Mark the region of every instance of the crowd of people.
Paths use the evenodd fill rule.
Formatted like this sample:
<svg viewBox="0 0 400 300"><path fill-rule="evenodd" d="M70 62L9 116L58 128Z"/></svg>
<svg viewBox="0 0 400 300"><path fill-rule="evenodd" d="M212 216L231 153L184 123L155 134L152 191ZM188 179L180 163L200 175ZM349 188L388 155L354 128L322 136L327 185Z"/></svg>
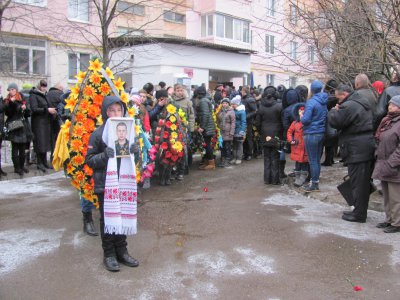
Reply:
<svg viewBox="0 0 400 300"><path fill-rule="evenodd" d="M295 169L288 175L294 177L294 185L306 193L319 191L321 166L332 166L335 154L340 156L348 171L354 204L354 210L344 212L342 218L347 221L365 223L370 193L371 178L381 180L386 220L376 225L387 233L400 232L400 174L400 81L395 73L389 86L385 88L382 82L371 83L365 74L359 74L351 85L331 80L325 82L314 80L309 88L303 85L287 89L283 86L251 87L247 86L239 87L217 85L212 92L203 85L194 87L190 90L179 84L169 87L162 81L156 87L148 82L140 90L132 88L128 92L130 98L128 108L117 97L105 98L108 106L103 103L102 112L104 119L114 116L122 117L130 107L136 110L136 125L141 126L149 146L141 145L140 149L151 152L151 144L155 146L155 155L146 155L146 159L154 160L156 168L153 183L168 187L175 180L182 181L189 172L195 153L201 153L200 170L211 171L218 167L239 166L242 162L264 157L263 181L268 185L283 185L287 176L285 172L286 157L290 152L290 159L295 162ZM8 85L8 94L0 103L1 122L1 128L5 127L2 138L6 137L12 144L12 159L15 171L22 176L29 171L25 166L31 141L36 154L37 168L44 172L51 167L47 162L47 152L52 153L60 125L72 115L64 108L69 92L63 93L63 86L57 85L47 92L47 83L42 79L37 86L24 93L20 92L14 83ZM86 159L87 164L93 169L95 192L98 196L101 212L107 160L116 154L99 141L101 126L92 135ZM109 271L119 271L118 261L130 266L137 266L138 262L126 252L126 237L107 233L100 229L105 254L104 265ZM81 197L84 231L90 235L98 235L94 225L91 213L93 206L91 202ZM150 188L150 178L145 178L140 184L142 188ZM139 150L137 145L128 152L133 153ZM5 174L0 165L0 175Z"/></svg>

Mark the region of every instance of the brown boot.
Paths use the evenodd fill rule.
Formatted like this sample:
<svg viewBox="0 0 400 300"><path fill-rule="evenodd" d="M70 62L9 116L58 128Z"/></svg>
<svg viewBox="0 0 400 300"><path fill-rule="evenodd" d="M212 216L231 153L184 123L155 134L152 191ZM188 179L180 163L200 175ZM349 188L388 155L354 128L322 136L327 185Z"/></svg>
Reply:
<svg viewBox="0 0 400 300"><path fill-rule="evenodd" d="M202 170L211 170L215 169L216 165L215 167L215 159L211 160L208 160L207 166Z"/></svg>

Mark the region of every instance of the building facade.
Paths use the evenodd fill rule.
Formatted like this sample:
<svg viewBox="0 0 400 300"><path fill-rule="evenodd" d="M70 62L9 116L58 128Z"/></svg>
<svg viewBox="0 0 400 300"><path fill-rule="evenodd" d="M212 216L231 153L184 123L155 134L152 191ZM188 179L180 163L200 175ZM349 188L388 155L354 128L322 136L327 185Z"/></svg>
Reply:
<svg viewBox="0 0 400 300"><path fill-rule="evenodd" d="M320 76L323 68L319 63L313 47L291 32L291 28L296 25L296 11L289 0L181 0L155 1L119 0L108 28L111 66L123 77L128 86L140 87L148 81L155 83L162 80L170 84L184 81L188 83L198 85L203 83L211 87L218 83L232 84L236 86L247 84L266 86L283 84L288 87L300 84L308 84L311 79ZM76 83L75 75L79 69L86 69L89 60L94 57L101 57L104 40L102 36L102 23L92 0L13 0L3 15L0 39L0 78L5 86L9 82L36 84L42 78L48 79L50 86L60 82L65 86Z"/></svg>

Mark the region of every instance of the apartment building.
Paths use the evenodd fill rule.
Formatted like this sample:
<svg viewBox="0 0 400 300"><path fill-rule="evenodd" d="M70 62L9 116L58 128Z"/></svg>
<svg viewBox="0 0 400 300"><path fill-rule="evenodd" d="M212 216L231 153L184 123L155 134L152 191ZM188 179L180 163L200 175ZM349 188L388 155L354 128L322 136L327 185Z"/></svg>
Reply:
<svg viewBox="0 0 400 300"><path fill-rule="evenodd" d="M308 45L298 38L290 34L289 27L296 26L296 11L287 0L153 0L147 1L127 0L118 2L114 17L109 24L108 31L111 65L123 78L129 86L140 87L145 83L150 81L155 83L162 80L170 84L181 82L198 85L204 83L212 88L216 83L228 83L236 86L247 84L266 86L266 84L292 86L302 83L306 84L321 68L312 45ZM65 85L75 84L75 75L79 69L85 69L90 58L102 56L102 37L101 24L95 5L89 0L13 0L5 11L0 38L0 79L5 84L11 81L21 84L26 83L36 84L39 79L46 78L51 85L59 82Z"/></svg>

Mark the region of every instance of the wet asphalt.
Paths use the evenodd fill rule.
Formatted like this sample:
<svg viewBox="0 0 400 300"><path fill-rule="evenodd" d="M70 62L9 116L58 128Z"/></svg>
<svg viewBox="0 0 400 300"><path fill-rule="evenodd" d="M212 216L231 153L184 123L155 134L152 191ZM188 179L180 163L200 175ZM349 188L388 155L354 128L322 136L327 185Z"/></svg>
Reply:
<svg viewBox="0 0 400 300"><path fill-rule="evenodd" d="M342 169L322 169L321 192L316 196L309 197L290 186L266 186L262 179L262 160L253 160L238 166L212 171L199 171L194 167L183 182L175 182L169 187L160 187L154 181L151 189L142 191L139 196L138 221L138 235L128 237L129 253L141 262L138 268L122 267L119 273L110 273L102 267L101 238L87 236L82 231L82 220L77 193L60 172L26 178L0 181L0 299L240 299L400 299L400 234L385 234L374 226L383 220L383 213L370 210L366 224L350 223L341 220L341 212L347 208L331 183L341 176ZM351 284L361 286L363 290L356 293ZM98 211L95 216L98 229Z"/></svg>

